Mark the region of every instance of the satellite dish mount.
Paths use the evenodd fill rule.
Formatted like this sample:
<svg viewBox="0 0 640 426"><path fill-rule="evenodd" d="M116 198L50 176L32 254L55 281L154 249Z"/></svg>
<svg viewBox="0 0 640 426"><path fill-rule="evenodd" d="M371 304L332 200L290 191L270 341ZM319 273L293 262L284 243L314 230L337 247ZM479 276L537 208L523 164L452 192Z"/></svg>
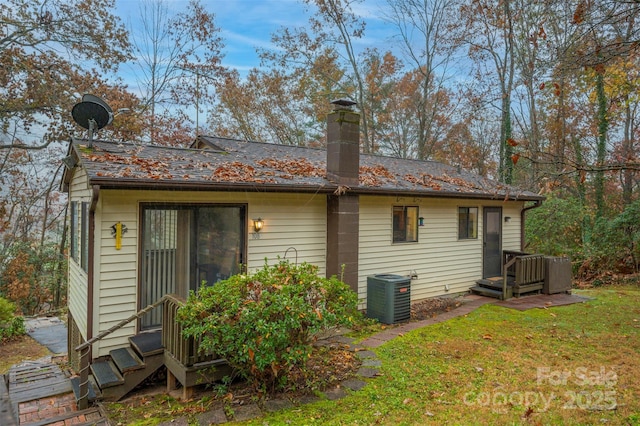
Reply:
<svg viewBox="0 0 640 426"><path fill-rule="evenodd" d="M98 97L90 94L86 94L82 96L82 101L74 106L72 110L72 116L75 122L82 127L88 130L89 147L92 147L94 132L110 124L113 120L114 114L111 108L105 101Z"/></svg>

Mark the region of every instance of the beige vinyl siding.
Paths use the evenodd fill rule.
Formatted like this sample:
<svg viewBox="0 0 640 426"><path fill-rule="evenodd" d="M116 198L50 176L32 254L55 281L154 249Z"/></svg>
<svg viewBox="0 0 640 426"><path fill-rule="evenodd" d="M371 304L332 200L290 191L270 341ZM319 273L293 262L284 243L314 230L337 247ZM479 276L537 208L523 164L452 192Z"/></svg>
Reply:
<svg viewBox="0 0 640 426"><path fill-rule="evenodd" d="M510 250L519 251L521 248L520 235L521 217L520 212L524 207L523 203L518 203L514 202L504 206L503 207L503 250ZM509 222L504 221L505 216L510 218Z"/></svg>
<svg viewBox="0 0 640 426"><path fill-rule="evenodd" d="M367 276L383 273L387 273L409 276L413 270L419 278L412 281L411 297L414 301L426 298L468 291L475 281L482 277L482 206L497 206L503 208L503 216L511 216L511 221L507 224L503 224L503 249L519 249L520 243L519 227L521 203L507 203L472 200L418 198L410 197L385 197L361 196L360 201L360 243L359 266L359 297L364 303L366 296ZM419 228L418 243L392 243L392 209L394 205L419 206L419 216L424 217L424 226ZM458 240L458 207L478 207L479 222L477 239Z"/></svg>
<svg viewBox="0 0 640 426"><path fill-rule="evenodd" d="M247 205L247 267L251 271L261 268L268 257L268 264L277 263L278 257L283 258L287 249L293 247L286 256L293 262L297 259L298 263L308 262L319 266L321 275L325 272L326 234L326 196L314 194L240 193L236 192L220 193L163 191L136 191L102 190L96 213L96 227L98 238L95 256L97 264L94 280L95 284L94 336L133 314L138 310L138 223L140 215L140 203L158 202L173 203L226 203ZM136 325L135 321L122 330L111 335L94 346L94 356L104 356L110 350L125 345L129 336L135 333ZM111 228L118 221L126 226L127 232L123 234L121 250L116 250ZM264 228L258 235L254 235L252 219L259 217L264 220Z"/></svg>
<svg viewBox="0 0 640 426"><path fill-rule="evenodd" d="M69 272L68 293L67 297L69 310L78 327L83 339L87 339L87 300L88 278L87 274L77 262L69 256L68 263ZM74 171L73 177L69 183L69 197L68 201L70 206L72 201L78 202L79 207L82 202L91 202L92 192L89 187L86 172L83 168L78 167ZM78 249L80 252L80 227L81 221L79 216L77 235Z"/></svg>
<svg viewBox="0 0 640 426"><path fill-rule="evenodd" d="M270 265L277 262L278 256L282 259L287 258L292 262L296 262L296 254L298 263L306 262L319 266L321 275L325 273L326 256L326 197L322 195L303 195L267 194L258 197L252 196L249 202L249 211L248 267L249 271L262 268L267 257ZM253 219L262 217L265 222L264 229L254 238Z"/></svg>

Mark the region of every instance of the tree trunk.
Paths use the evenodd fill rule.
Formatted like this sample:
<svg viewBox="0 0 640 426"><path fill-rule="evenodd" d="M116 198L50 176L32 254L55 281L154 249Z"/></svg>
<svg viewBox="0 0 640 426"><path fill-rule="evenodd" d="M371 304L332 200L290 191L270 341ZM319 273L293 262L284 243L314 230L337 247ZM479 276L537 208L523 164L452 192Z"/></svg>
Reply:
<svg viewBox="0 0 640 426"><path fill-rule="evenodd" d="M62 233L58 248L58 255L53 270L53 275L54 277L52 293L53 299L53 308L57 309L61 307L62 297L63 282L65 278L65 271L61 271L61 269L64 264L67 235L67 225L66 225L68 217L68 203L64 211L64 220L62 223Z"/></svg>
<svg viewBox="0 0 640 426"><path fill-rule="evenodd" d="M632 160L633 156L633 146L634 138L632 133L634 118L628 95L625 98L625 117L622 153L623 161L626 163ZM633 188L634 184L634 172L627 168L622 170L621 175L622 197L624 205L626 206L632 203Z"/></svg>
<svg viewBox="0 0 640 426"><path fill-rule="evenodd" d="M599 168L603 166L606 158L606 147L608 126L607 109L607 102L604 85L604 71L596 73L596 89L598 112L597 121L598 119L598 133L596 159L596 166ZM595 170L594 188L596 205L596 219L604 216L604 170Z"/></svg>

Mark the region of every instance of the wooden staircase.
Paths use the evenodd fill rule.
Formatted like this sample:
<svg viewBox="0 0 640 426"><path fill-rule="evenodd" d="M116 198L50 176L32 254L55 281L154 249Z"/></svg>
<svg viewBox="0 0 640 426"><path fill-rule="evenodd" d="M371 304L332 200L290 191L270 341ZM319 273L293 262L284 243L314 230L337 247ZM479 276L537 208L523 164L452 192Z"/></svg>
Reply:
<svg viewBox="0 0 640 426"><path fill-rule="evenodd" d="M106 401L118 401L164 365L164 348L161 341L161 331L142 333L129 338L129 347L111 350L107 358L92 363L90 367L96 389L93 389L94 396ZM79 400L79 386L73 386L77 396ZM89 400L93 399L90 385Z"/></svg>
<svg viewBox="0 0 640 426"><path fill-rule="evenodd" d="M503 276L497 277L492 277L479 280L476 281L476 285L470 289L472 293L480 295L485 296L496 298L501 300L505 300L513 297L512 286L507 283L506 292L506 297L503 297Z"/></svg>
<svg viewBox="0 0 640 426"><path fill-rule="evenodd" d="M502 276L498 276L486 278L476 281L476 285L470 289L472 293L497 298L503 300L509 299L514 296L519 297L525 293L540 292L543 288L545 277L545 257L540 254L530 254L522 252L510 251L503 251Z"/></svg>
<svg viewBox="0 0 640 426"><path fill-rule="evenodd" d="M79 375L74 384L74 391L76 395L78 408L87 409L90 401L98 398L109 401L115 401L121 399L164 365L167 369L167 388L172 391L179 382L183 388L183 398L188 398L193 387L199 384L211 383L231 374L231 369L225 360L219 358L214 354L199 353L200 338L184 336L182 326L176 319L177 313L185 301L173 295L166 295L151 304L75 348L80 360ZM128 324L143 317L147 313L159 306L163 308L162 326L161 331L141 333L129 338L129 346L112 350L102 359L90 361L92 344Z"/></svg>

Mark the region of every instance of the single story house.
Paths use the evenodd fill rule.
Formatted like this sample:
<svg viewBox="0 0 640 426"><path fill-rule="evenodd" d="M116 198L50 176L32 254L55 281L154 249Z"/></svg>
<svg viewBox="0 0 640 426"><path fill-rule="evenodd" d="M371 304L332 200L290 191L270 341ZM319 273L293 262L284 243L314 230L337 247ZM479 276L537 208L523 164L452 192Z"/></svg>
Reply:
<svg viewBox="0 0 640 426"><path fill-rule="evenodd" d="M318 265L322 274L341 276L357 293L366 309L367 277L379 273L411 276L411 301L468 291L478 279L502 274L502 251L522 249L525 211L541 204L543 196L519 190L442 163L363 154L359 153L359 114L339 101L327 120L327 150L203 136L199 136L189 149L99 140L73 139L70 144L63 183L69 199L71 238L68 299L71 359L74 348L120 323L168 293L184 296L204 283L212 284L244 269L251 271L282 259ZM121 327L91 344L91 359L96 359L128 344L128 337L160 327L162 312L158 309Z"/></svg>

